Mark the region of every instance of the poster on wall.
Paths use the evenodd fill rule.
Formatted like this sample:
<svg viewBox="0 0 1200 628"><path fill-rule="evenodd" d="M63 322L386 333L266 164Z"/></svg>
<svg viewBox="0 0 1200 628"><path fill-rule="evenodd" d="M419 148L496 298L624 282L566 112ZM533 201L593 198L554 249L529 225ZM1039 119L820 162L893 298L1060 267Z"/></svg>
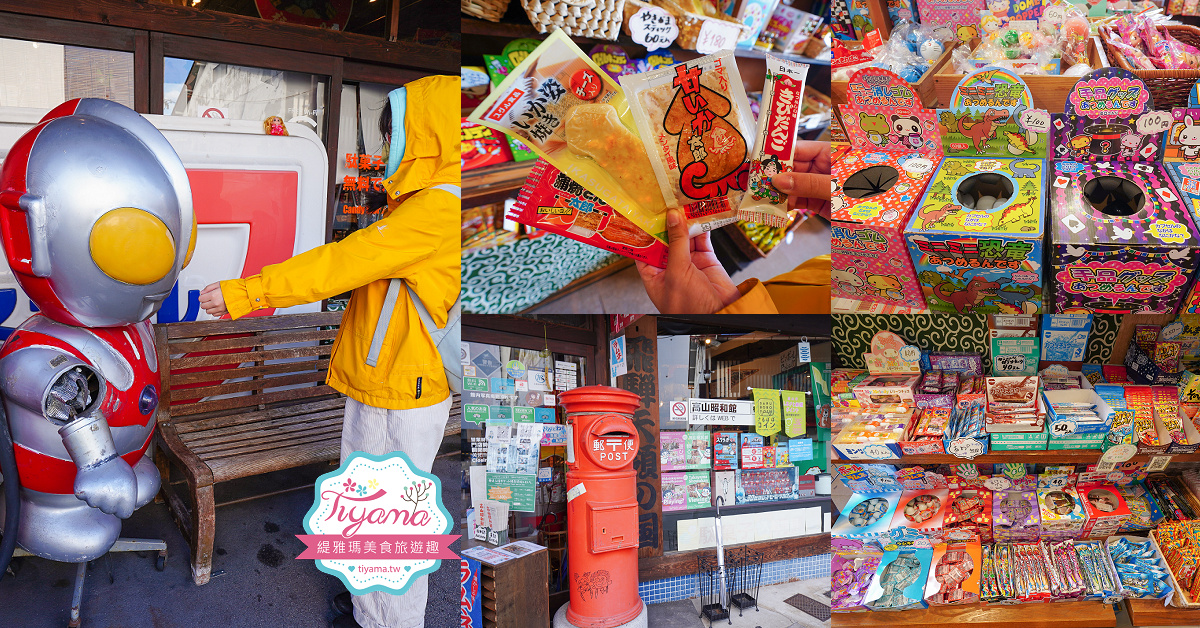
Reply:
<svg viewBox="0 0 1200 628"><path fill-rule="evenodd" d="M662 505L662 511L674 511L686 509L688 504L687 477L685 473L661 473Z"/></svg>
<svg viewBox="0 0 1200 628"><path fill-rule="evenodd" d="M712 492L710 478L710 473L707 471L688 471L686 475L687 499L687 509L707 508L712 505Z"/></svg>
<svg viewBox="0 0 1200 628"><path fill-rule="evenodd" d="M712 466L711 449L711 434L706 431L687 431L685 435L686 457L686 468L691 469L707 469Z"/></svg>
<svg viewBox="0 0 1200 628"><path fill-rule="evenodd" d="M508 503L511 511L526 512L535 512L536 474L496 473L487 473L486 485L488 499Z"/></svg>

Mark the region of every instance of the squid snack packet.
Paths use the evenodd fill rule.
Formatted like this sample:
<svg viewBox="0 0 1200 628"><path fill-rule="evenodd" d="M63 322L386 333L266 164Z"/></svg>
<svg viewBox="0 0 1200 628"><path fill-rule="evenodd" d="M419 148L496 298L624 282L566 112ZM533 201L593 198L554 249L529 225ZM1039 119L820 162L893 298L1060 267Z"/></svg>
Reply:
<svg viewBox="0 0 1200 628"><path fill-rule="evenodd" d="M665 242L665 204L644 146L634 131L628 105L622 89L561 31L555 31L522 61L470 115L470 119L515 137L536 153L610 205L644 231Z"/></svg>
<svg viewBox="0 0 1200 628"><path fill-rule="evenodd" d="M748 143L754 128L751 110L731 50L724 51L656 71L619 77L668 208L680 208L688 222L690 236L737 221L737 205L747 185L749 148Z"/></svg>
<svg viewBox="0 0 1200 628"><path fill-rule="evenodd" d="M660 268L666 268L667 246L634 224L599 198L546 161L539 160L521 189L517 199L508 211L506 217L516 222L554 233L636 260L642 261Z"/></svg>
<svg viewBox="0 0 1200 628"><path fill-rule="evenodd" d="M788 198L771 183L771 176L792 170L793 144L796 134L802 104L806 78L809 66L766 55L767 73L762 95L762 104L755 141L749 164L748 189L739 206L737 218L742 221L782 228L788 224Z"/></svg>

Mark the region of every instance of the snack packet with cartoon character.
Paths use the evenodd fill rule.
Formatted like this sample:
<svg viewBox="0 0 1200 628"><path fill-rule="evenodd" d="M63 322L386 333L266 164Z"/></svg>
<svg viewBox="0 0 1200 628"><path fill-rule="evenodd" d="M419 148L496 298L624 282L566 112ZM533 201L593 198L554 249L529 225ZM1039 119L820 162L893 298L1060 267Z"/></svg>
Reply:
<svg viewBox="0 0 1200 628"><path fill-rule="evenodd" d="M748 173L749 139L753 136L752 113L736 66L733 51L725 51L659 70L620 78L667 207L681 209L688 222L691 236L736 221L738 201L746 188Z"/></svg>
<svg viewBox="0 0 1200 628"><path fill-rule="evenodd" d="M754 147L749 164L748 191L742 198L737 217L743 221L780 227L786 226L788 221L788 198L771 183L771 176L792 170L793 143L800 114L808 66L766 55L767 73L762 95L762 109L760 113Z"/></svg>
<svg viewBox="0 0 1200 628"><path fill-rule="evenodd" d="M522 61L470 115L470 119L516 137L533 151L602 199L644 231L665 242L665 204L644 146L636 134L625 96L621 88L561 31L555 31Z"/></svg>

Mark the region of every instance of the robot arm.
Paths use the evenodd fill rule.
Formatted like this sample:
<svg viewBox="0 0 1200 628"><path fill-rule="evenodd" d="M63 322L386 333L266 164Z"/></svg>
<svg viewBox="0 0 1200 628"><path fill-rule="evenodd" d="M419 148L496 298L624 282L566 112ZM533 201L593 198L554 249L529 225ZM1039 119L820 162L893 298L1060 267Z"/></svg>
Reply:
<svg viewBox="0 0 1200 628"><path fill-rule="evenodd" d="M135 508L137 497L137 480L132 467L118 456L110 428L99 409L105 394L104 380L95 369L74 356L49 347L28 347L20 350L0 361L0 381L9 400L43 416L57 426L64 445L77 469L74 487L75 495L92 507L121 518L128 518Z"/></svg>

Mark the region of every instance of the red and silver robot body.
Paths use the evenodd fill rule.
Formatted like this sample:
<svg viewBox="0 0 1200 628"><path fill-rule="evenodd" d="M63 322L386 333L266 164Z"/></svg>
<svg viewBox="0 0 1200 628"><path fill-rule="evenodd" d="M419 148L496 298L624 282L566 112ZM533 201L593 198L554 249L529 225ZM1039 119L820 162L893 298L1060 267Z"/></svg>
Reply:
<svg viewBox="0 0 1200 628"><path fill-rule="evenodd" d="M186 265L195 242L195 226L187 175L180 160L161 133L143 117L122 105L98 99L76 99L59 106L16 142L0 170L0 229L7 261L21 287L41 311L21 324L0 349L0 388L21 484L18 543L32 554L64 562L83 562L105 554L120 534L121 521L156 495L161 480L149 454L161 381L149 318L170 293L180 270Z"/></svg>

